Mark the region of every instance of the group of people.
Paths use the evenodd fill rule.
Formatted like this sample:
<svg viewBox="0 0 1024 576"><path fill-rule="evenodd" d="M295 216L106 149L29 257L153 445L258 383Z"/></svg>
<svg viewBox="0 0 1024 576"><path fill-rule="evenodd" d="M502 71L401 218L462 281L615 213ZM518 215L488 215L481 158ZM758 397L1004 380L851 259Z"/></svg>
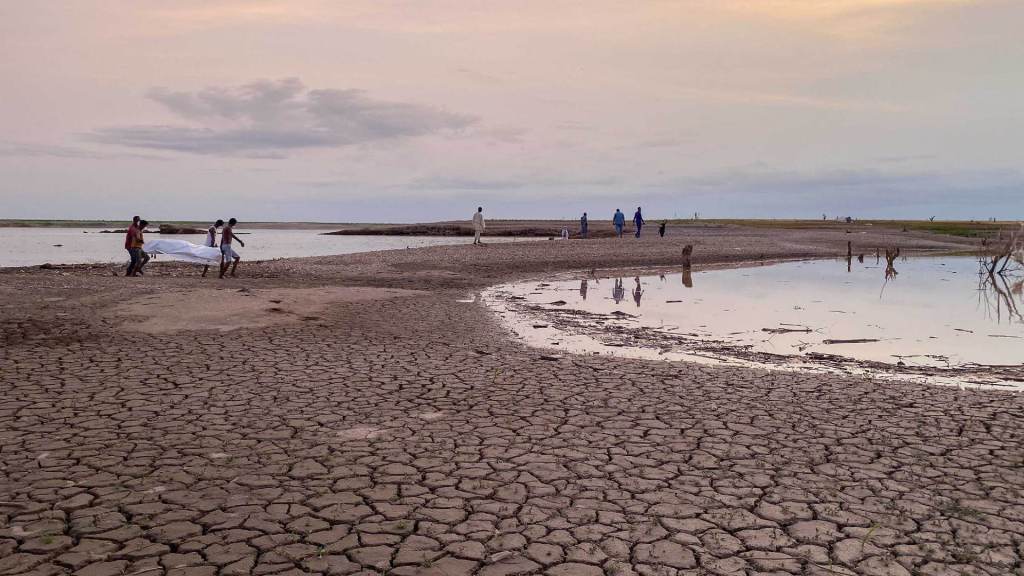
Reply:
<svg viewBox="0 0 1024 576"><path fill-rule="evenodd" d="M483 215L483 207L478 207L472 218L472 225L474 232L474 245L482 245L481 236L487 227ZM617 237L623 237L625 225L625 216L620 209L616 209L612 221ZM642 208L638 206L633 218L635 238L640 238L642 227L647 223L642 215ZM589 238L589 223L588 216L585 211L580 218L579 236L583 238ZM667 221L661 221L658 231L660 237L665 237ZM567 239L569 235L567 228L562 229L562 238Z"/></svg>
<svg viewBox="0 0 1024 576"><path fill-rule="evenodd" d="M612 220L616 233L617 237L622 238L625 225L625 215L617 208ZM633 216L634 234L637 239L641 236L641 231L646 222L642 215L641 207L638 206ZM581 219L581 236L585 238L586 222L587 213L584 213ZM659 236L664 237L667 225L667 221L662 221L659 226Z"/></svg>
<svg viewBox="0 0 1024 576"><path fill-rule="evenodd" d="M221 255L219 277L224 278L229 269L232 277L236 275L237 268L241 259L239 255L233 248L234 241L244 247L244 241L236 236L234 229L237 223L236 218L230 218L226 225L224 221L219 219L208 228L204 246L215 248L219 246ZM145 244L144 233L149 222L134 215L132 223L126 231L125 248L128 252L130 260L125 276L144 276L144 268L151 258L144 249ZM201 276L206 277L210 265L205 265ZM218 231L221 227L220 239L218 244Z"/></svg>
<svg viewBox="0 0 1024 576"><path fill-rule="evenodd" d="M148 225L148 221L140 218L140 216L134 216L131 224L126 232L125 243L125 249L128 251L130 259L126 272L126 276L142 276L144 273L144 267L150 259L149 255L143 249L145 243L144 236L145 229Z"/></svg>
<svg viewBox="0 0 1024 576"><path fill-rule="evenodd" d="M230 218L225 226L224 220L219 219L208 229L205 243L206 247L218 247L217 236L218 229L222 228L219 245L221 256L221 260L219 277L223 279L230 266L230 276L235 277L237 268L241 259L239 254L233 248L233 242L237 241L240 246L245 247L244 241L235 235L234 228L237 224L236 218ZM206 276L209 268L208 264L203 270L202 277Z"/></svg>

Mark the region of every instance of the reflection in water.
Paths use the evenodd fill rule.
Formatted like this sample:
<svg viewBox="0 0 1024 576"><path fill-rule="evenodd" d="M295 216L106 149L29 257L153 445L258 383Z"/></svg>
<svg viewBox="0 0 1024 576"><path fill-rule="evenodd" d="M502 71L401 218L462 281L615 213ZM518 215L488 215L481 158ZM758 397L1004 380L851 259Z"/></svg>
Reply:
<svg viewBox="0 0 1024 576"><path fill-rule="evenodd" d="M612 297L615 303L620 304L624 300L625 294L623 283L623 281L621 278L617 278L614 284L612 293Z"/></svg>
<svg viewBox="0 0 1024 576"><path fill-rule="evenodd" d="M978 288L979 298L989 317L1000 323L1005 319L1011 323L1015 322L1024 323L1024 314L1021 310L1021 306L1024 302L1024 298L1020 298L1024 292L1024 280L1013 273L994 273L988 270L983 260L979 265L979 284Z"/></svg>
<svg viewBox="0 0 1024 576"><path fill-rule="evenodd" d="M878 265L856 262L849 274L841 260L792 262L751 269L745 268L699 272L681 271L681 284L654 281L655 276L634 278L631 295L638 308L632 315L617 317L627 328L628 340L648 338L646 327L655 329L650 339L669 333L702 346L735 346L751 352L812 357L843 357L909 366L1011 365L1024 367L1024 299L1024 271L1002 276L978 275L978 262L972 258L914 258L901 262L897 276L895 262L904 255L889 250L881 299L878 292ZM585 299L582 281L555 282L542 293L535 293L535 285L509 285L497 289L521 298L524 305L541 306L552 299L551 293L570 290L566 308L558 307L562 312L573 312L561 320L584 332L593 331L606 337L615 321L589 322L581 313L612 315L627 296L623 278L613 278L612 298ZM581 351L608 351L607 345L576 343ZM561 333L550 336L569 350L569 338ZM700 276L700 290L694 290L694 276ZM621 346L614 346L614 354L623 353Z"/></svg>
<svg viewBox="0 0 1024 576"><path fill-rule="evenodd" d="M635 286L632 293L635 302L637 307L639 308L641 304L641 300L643 293L641 282L639 277L635 277Z"/></svg>
<svg viewBox="0 0 1024 576"><path fill-rule="evenodd" d="M692 288L693 286L692 274L690 269L685 269L682 273L682 284L687 288Z"/></svg>
<svg viewBox="0 0 1024 576"><path fill-rule="evenodd" d="M588 285L588 279L582 279L581 282L579 291L581 298L585 301L587 297Z"/></svg>

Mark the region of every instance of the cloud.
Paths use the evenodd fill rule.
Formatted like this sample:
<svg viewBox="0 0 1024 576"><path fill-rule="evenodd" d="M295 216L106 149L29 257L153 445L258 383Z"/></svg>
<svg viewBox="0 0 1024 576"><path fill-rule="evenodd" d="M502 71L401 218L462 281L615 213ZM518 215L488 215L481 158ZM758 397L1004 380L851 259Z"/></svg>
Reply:
<svg viewBox="0 0 1024 576"><path fill-rule="evenodd" d="M84 147L39 143L15 142L0 142L0 157L21 157L74 159L95 160L117 158L129 158L149 160L165 160L165 158L148 154L124 153L111 153L89 149Z"/></svg>
<svg viewBox="0 0 1024 576"><path fill-rule="evenodd" d="M884 217L926 217L931 215L988 217L999 216L1014 218L1022 216L1017 198L1024 187L1024 174L1014 169L988 169L949 171L907 170L883 170L876 168L850 168L812 171L775 171L748 167L729 170L700 177L680 178L653 183L647 187L651 192L685 199L724 216L813 216L822 212Z"/></svg>
<svg viewBox="0 0 1024 576"><path fill-rule="evenodd" d="M361 90L307 89L296 77L278 80L261 80L235 87L211 87L195 92L174 91L164 88L153 88L146 96L183 120L187 124L117 126L98 129L86 135L87 139L98 143L199 154L281 157L288 150L316 148L333 148L461 130L477 122L477 118L416 104L375 100Z"/></svg>
<svg viewBox="0 0 1024 576"><path fill-rule="evenodd" d="M432 176L415 179L407 183L407 188L456 192L461 191L500 191L504 190L568 188L600 188L618 185L622 182L619 177L609 176L585 177L581 178L537 175L527 175L522 177L510 178L482 178L458 176Z"/></svg>

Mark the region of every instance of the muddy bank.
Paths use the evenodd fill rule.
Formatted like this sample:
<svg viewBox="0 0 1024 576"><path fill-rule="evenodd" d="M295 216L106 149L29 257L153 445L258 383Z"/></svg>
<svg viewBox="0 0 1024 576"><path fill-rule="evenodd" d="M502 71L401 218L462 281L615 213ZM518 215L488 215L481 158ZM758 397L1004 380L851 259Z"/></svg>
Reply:
<svg viewBox="0 0 1024 576"><path fill-rule="evenodd" d="M970 391L828 374L803 374L590 356L554 357L508 338L488 310L467 296L495 282L554 271L612 267L673 266L682 245L693 243L702 262L747 262L788 255L844 254L847 236L731 230L718 235L692 233L671 239L601 240L435 248L245 264L237 280L201 279L194 267L159 265L143 278L115 278L102 268L28 269L0 272L0 435L3 453L0 488L0 574L379 574L491 576L499 574L601 575L777 574L800 575L1015 574L1023 567L1024 395L993 391ZM275 306L317 319L140 332L124 328L120 309L142 301L137 313L166 319L203 289L194 311L223 304L228 318ZM931 250L963 249L965 244L936 236L876 236L854 243ZM418 289L422 293L369 299L330 291L340 285Z"/></svg>

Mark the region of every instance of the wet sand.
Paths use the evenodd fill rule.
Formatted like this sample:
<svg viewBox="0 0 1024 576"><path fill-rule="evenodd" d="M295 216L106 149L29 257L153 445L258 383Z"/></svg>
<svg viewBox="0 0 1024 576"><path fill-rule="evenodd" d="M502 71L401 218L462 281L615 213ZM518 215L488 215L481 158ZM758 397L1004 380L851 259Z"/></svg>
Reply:
<svg viewBox="0 0 1024 576"><path fill-rule="evenodd" d="M895 245L906 251L970 249L966 240L915 233L709 229L672 229L670 237L443 247L241 265L239 279L199 278L197 267L160 264L140 279L113 277L109 265L0 272L0 575L13 574L523 574L582 575L810 574L921 575L1024 573L1024 399L1019 394L653 361L553 355L512 341L472 294L497 282L559 271L677 265L682 246L693 242L695 266L845 254L850 239L856 253ZM180 319L144 333L129 325L137 314L174 312L174 302L200 310L251 298L266 298L244 314L281 316L268 308L296 306L295 320L209 326Z"/></svg>

